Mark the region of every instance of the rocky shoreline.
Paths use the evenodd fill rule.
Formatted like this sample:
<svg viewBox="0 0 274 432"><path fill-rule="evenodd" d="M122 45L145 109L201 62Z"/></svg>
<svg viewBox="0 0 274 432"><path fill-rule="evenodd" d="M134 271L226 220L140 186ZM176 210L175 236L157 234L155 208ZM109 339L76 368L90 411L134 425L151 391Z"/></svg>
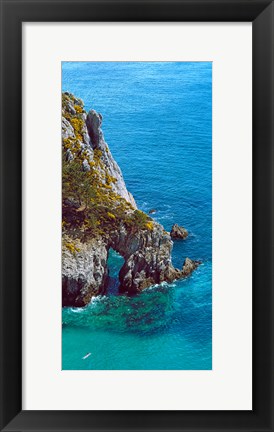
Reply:
<svg viewBox="0 0 274 432"><path fill-rule="evenodd" d="M181 269L174 268L171 261L173 242L171 238L185 238L188 232L176 224L174 236L165 231L162 225L156 222L148 215L138 210L133 197L127 189L120 169L113 157L105 140L101 128L102 116L92 109L86 114L82 101L69 93L64 93L62 107L63 188L62 287L63 306L86 306L94 296L105 294L108 275L107 261L110 248L118 252L125 260L119 274L120 293L135 294L152 285L172 281L188 276L196 269L200 262L186 258Z"/></svg>

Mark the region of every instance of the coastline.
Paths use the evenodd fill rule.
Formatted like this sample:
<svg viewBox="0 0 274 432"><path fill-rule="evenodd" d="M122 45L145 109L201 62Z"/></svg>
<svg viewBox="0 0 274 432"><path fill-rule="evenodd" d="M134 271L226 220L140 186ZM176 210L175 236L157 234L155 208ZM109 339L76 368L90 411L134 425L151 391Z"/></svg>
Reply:
<svg viewBox="0 0 274 432"><path fill-rule="evenodd" d="M120 76L115 68L115 80L108 79L114 73L108 64L79 65L66 71L63 64L63 91L68 90L84 98L87 109L94 108L104 114L103 128L106 141L110 144L111 152L121 169L128 188L133 194L139 209L147 213L152 209L158 210L149 216L164 226L169 233L174 222L186 227L189 232L188 239L174 243L172 254L173 266L180 267L184 256L202 260L203 264L187 279L146 289L136 297L109 294L92 300L92 304L75 312L68 308L63 308L63 369L70 370L84 369L91 370L180 370L210 370L212 366L212 303L211 220L212 216L211 189L211 72L207 65L201 65L201 72L197 71L197 65L173 65L155 68L155 77L163 79L156 95L149 85L156 81L147 82L144 75L138 74L142 65L136 64L122 67ZM111 277L117 280L121 258L116 262L112 261L110 265ZM196 78L203 79L203 86L192 87L191 93L185 83L195 82ZM85 360L81 360L88 352L92 354ZM158 105L159 96L166 102ZM136 91L136 76L140 80ZM117 92L117 80L122 91ZM195 116L195 128L191 127ZM175 90L177 97L172 99ZM142 92L141 83L146 90ZM128 93L132 99L127 100ZM165 125L161 129L157 125Z"/></svg>

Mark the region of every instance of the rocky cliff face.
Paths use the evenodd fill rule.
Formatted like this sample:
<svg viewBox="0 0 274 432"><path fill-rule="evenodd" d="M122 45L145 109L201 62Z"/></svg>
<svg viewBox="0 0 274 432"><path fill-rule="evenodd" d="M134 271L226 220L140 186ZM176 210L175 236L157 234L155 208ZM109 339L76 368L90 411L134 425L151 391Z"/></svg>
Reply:
<svg viewBox="0 0 274 432"><path fill-rule="evenodd" d="M171 262L172 241L170 236L161 225L155 222L147 215L137 209L133 196L128 192L120 169L112 156L101 130L102 116L93 110L86 113L83 107L83 102L66 92L63 96L62 117L63 170L63 272L63 305L85 306L93 296L105 293L108 274L107 261L109 251L111 247L123 256L125 261L119 275L120 291L132 294L136 293L156 283L168 282L187 276L197 267L198 263L188 259L181 270L174 268Z"/></svg>
<svg viewBox="0 0 274 432"><path fill-rule="evenodd" d="M108 276L107 265L108 248L106 243L100 238L91 239L84 243L77 240L72 240L68 235L64 235L63 239L62 260L63 264L62 273L62 292L63 306L82 306L90 302L92 297L100 294L104 294Z"/></svg>
<svg viewBox="0 0 274 432"><path fill-rule="evenodd" d="M102 164L100 169L102 174L106 170L108 175L116 179L112 186L112 190L131 204L135 209L137 207L132 194L128 191L124 181L122 173L118 165L114 159L105 140L101 129L102 119L102 115L91 109L87 115L83 108L83 101L74 97L72 94L64 93L63 97L62 116L62 138L63 146L66 150L68 160L73 158L71 149L67 148L68 142L73 143L77 143L81 152L85 157L83 164L83 170L90 170L90 165L94 160L94 155L98 155ZM100 180L104 182L103 174Z"/></svg>
<svg viewBox="0 0 274 432"><path fill-rule="evenodd" d="M88 132L90 139L90 143L93 149L101 151L101 159L105 167L108 171L110 175L116 179L116 181L112 186L113 191L115 192L130 203L131 203L134 208L137 208L135 201L131 193L128 191L123 178L122 173L118 165L114 159L104 139L103 133L101 129L102 119L102 115L93 110L90 110L87 116L86 120L86 124Z"/></svg>
<svg viewBox="0 0 274 432"><path fill-rule="evenodd" d="M119 274L120 288L121 292L135 293L154 284L173 280L180 277L180 272L174 268L171 262L171 253L173 244L168 233L164 231L163 227L154 221L152 229L138 230L128 230L124 227L121 227L121 230L114 232L110 239L110 244L112 248L121 254L124 258L125 262Z"/></svg>

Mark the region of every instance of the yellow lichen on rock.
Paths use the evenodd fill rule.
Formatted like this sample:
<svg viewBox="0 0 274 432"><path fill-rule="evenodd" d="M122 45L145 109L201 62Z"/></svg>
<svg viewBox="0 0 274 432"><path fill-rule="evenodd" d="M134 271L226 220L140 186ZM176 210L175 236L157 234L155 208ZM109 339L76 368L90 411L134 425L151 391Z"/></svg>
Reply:
<svg viewBox="0 0 274 432"><path fill-rule="evenodd" d="M154 226L153 222L151 221L150 221L146 223L145 226L148 230L152 231Z"/></svg>
<svg viewBox="0 0 274 432"><path fill-rule="evenodd" d="M67 242L66 244L65 242L65 247L73 254L77 254L75 253L80 251L80 248L76 247L76 245L75 244L71 242Z"/></svg>

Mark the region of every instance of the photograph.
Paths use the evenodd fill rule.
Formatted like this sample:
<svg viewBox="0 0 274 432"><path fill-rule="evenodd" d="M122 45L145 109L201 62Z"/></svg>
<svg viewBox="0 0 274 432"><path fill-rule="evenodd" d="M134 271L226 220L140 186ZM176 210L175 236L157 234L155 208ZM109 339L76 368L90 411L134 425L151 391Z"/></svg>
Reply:
<svg viewBox="0 0 274 432"><path fill-rule="evenodd" d="M61 67L62 78L61 111L62 191L62 312L62 370L212 370L212 61L186 62L63 61Z"/></svg>

